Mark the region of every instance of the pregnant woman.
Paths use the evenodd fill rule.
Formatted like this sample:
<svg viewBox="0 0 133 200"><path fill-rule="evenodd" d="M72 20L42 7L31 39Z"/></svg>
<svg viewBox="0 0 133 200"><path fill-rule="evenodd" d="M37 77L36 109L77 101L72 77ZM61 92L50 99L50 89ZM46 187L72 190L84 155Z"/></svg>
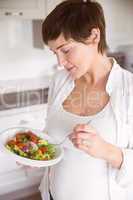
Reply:
<svg viewBox="0 0 133 200"><path fill-rule="evenodd" d="M42 33L44 42L57 57L59 65L61 68L54 76L50 87L48 101L48 112L46 130L50 136L60 141L69 134L69 136L62 145L65 152L64 157L61 162L56 165L45 170L44 176L41 183L40 188L43 200L49 200L51 195L54 200L133 200L133 194L132 190L133 186L133 108L133 79L132 74L121 68L115 60L107 56L106 28L103 10L100 4L96 2L79 0L69 0L61 3L49 14L43 23L42 28Z"/></svg>

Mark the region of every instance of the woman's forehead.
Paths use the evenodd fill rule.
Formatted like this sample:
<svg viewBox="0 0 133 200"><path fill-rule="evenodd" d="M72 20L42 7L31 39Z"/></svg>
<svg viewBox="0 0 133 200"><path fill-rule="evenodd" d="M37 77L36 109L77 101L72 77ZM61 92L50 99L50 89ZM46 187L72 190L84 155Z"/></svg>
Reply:
<svg viewBox="0 0 133 200"><path fill-rule="evenodd" d="M74 40L70 38L71 39L66 40L62 34L55 40L52 40L48 41L48 45L51 50L56 50L72 42Z"/></svg>

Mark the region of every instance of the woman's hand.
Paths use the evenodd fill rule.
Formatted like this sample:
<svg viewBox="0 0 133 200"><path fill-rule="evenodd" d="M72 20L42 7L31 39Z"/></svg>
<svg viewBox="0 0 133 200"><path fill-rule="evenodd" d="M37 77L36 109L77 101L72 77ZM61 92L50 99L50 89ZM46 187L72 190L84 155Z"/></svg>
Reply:
<svg viewBox="0 0 133 200"><path fill-rule="evenodd" d="M123 157L121 149L105 141L97 132L92 126L84 124L79 124L74 127L73 132L69 137L72 142L78 149L82 150L92 156L96 158L104 159L105 160L112 165L112 167L120 168L120 167L122 163Z"/></svg>
<svg viewBox="0 0 133 200"><path fill-rule="evenodd" d="M38 169L40 167L33 167L28 165L24 165L20 163L17 161L16 160L16 164L21 167L25 169Z"/></svg>

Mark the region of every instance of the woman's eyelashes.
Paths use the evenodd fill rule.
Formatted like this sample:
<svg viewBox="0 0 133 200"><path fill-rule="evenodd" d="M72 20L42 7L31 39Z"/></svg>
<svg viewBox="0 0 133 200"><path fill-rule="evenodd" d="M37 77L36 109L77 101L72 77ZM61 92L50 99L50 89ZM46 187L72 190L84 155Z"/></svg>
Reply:
<svg viewBox="0 0 133 200"><path fill-rule="evenodd" d="M70 47L69 49L62 49L61 51L65 54L66 54L70 51Z"/></svg>

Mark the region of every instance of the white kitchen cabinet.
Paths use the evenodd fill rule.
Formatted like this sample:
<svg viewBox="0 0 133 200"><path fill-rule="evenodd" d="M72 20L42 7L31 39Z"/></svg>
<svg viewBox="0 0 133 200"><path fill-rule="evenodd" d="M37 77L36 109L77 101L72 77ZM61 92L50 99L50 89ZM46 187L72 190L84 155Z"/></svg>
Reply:
<svg viewBox="0 0 133 200"><path fill-rule="evenodd" d="M0 0L0 18L17 17L17 18L28 19L44 19L49 12L59 3L62 1L60 0L25 0Z"/></svg>
<svg viewBox="0 0 133 200"><path fill-rule="evenodd" d="M17 17L27 19L40 19L45 17L46 13L46 7L45 5L46 1L44 0L12 0L0 0L0 17Z"/></svg>
<svg viewBox="0 0 133 200"><path fill-rule="evenodd" d="M26 169L22 166L17 165L16 162L9 157L5 154L0 151L0 198L1 200L2 196L8 193L11 193L15 191L24 189L39 184L43 174L44 168L36 169L37 168L30 169ZM17 109L13 109L5 111L0 111L0 133L5 129L10 127L17 126L31 127L36 129L43 130L45 126L45 122L47 105L45 104L41 104L39 105L31 106Z"/></svg>

